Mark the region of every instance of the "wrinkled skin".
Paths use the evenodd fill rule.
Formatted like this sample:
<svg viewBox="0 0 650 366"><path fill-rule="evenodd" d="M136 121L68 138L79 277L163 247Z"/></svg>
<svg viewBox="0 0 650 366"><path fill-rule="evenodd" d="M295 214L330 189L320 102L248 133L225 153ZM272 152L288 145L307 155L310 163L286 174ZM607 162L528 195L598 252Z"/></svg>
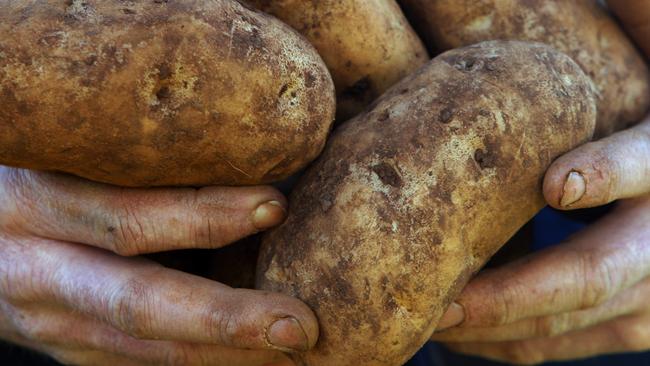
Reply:
<svg viewBox="0 0 650 366"><path fill-rule="evenodd" d="M280 193L270 187L137 190L118 188L85 181L74 177L0 167L0 339L16 343L47 354L64 363L79 365L185 365L259 366L269 364L287 366L293 364L280 351L292 352L306 350L314 344L318 335L316 319L308 307L296 300L282 295L250 290L235 289L210 280L167 268L136 255L185 248L216 248L277 224L284 219L286 202Z"/></svg>
<svg viewBox="0 0 650 366"><path fill-rule="evenodd" d="M643 122L632 128L584 145L559 158L547 171L544 183L545 198L550 205L558 209L567 210L594 207L621 199L615 210L589 227L557 246L479 275L463 291L441 322L443 330L435 334L432 339L443 342L456 351L517 364L534 364L549 361L568 360L610 353L646 351L650 348L650 218L650 115ZM650 38L644 36L650 28L649 4L647 0L618 0L609 2L639 46L650 57Z"/></svg>

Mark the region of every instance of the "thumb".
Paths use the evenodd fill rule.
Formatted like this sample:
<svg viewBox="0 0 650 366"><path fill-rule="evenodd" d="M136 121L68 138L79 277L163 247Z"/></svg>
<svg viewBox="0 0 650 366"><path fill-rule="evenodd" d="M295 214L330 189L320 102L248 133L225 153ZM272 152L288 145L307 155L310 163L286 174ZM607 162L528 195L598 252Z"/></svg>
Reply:
<svg viewBox="0 0 650 366"><path fill-rule="evenodd" d="M619 199L636 197L650 192L650 116L641 124L598 141L588 143L566 154L555 161L548 170L545 177L543 189L545 198L550 205L559 209L573 209L599 206Z"/></svg>
<svg viewBox="0 0 650 366"><path fill-rule="evenodd" d="M591 308L603 303L621 291L633 285L650 274L650 252L646 244L647 223L650 218L650 199L641 199L626 202L596 224L585 229L566 242L500 267L482 272L470 282L439 322L438 330L460 324L460 327L490 327L506 325L520 320Z"/></svg>

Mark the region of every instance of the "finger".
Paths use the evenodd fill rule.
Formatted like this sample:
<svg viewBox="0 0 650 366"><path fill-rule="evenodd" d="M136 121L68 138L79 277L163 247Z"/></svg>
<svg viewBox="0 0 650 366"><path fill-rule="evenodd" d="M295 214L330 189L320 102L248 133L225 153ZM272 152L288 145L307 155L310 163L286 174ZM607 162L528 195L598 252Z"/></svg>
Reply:
<svg viewBox="0 0 650 366"><path fill-rule="evenodd" d="M617 16L621 21L628 32L634 39L639 47L645 52L646 56L650 58L650 0L608 0L607 2L609 7Z"/></svg>
<svg viewBox="0 0 650 366"><path fill-rule="evenodd" d="M526 318L544 316L594 307L605 302L621 291L635 284L649 275L650 251L647 247L646 240L650 230L647 225L650 220L649 199L634 201L614 211L609 215L561 245L536 253L507 265L481 273L469 283L456 301L458 305L451 307L447 314L441 319L440 324L448 324L448 318L458 319L459 308L462 314L460 327L484 327L506 325Z"/></svg>
<svg viewBox="0 0 650 366"><path fill-rule="evenodd" d="M152 342L157 342L156 352L147 354L140 352L135 355L122 356L111 353L99 351L60 349L46 349L44 352L63 364L97 366L112 366L116 365L125 366L184 365L201 366L205 365L216 366L296 366L288 357L277 351L260 351L233 349L217 346L195 345L178 345L170 342L154 341L133 341L137 344Z"/></svg>
<svg viewBox="0 0 650 366"><path fill-rule="evenodd" d="M482 357L498 361L524 365L532 365L550 361L557 361L572 360L610 353L632 352L645 351L650 347L650 329L647 325L648 320L645 315L631 315L623 317L582 330L555 337L505 342L478 342L444 343L447 347L456 352Z"/></svg>
<svg viewBox="0 0 650 366"><path fill-rule="evenodd" d="M110 250L121 255L130 255L188 248L216 248L280 223L285 217L286 199L272 187L212 187L197 189L126 189L85 181L74 177L14 169L4 175L3 184L17 187L12 190L16 208L23 219L22 223L33 234L53 239L83 243Z"/></svg>
<svg viewBox="0 0 650 366"><path fill-rule="evenodd" d="M21 325L22 337L29 345L39 345L40 349L52 355L60 361L77 365L122 365L139 364L156 365L164 364L175 365L254 365L258 366L271 362L285 362L289 360L278 351L258 351L234 349L215 345L197 344L162 341L137 340L120 331L84 315L59 309L44 308L40 306L32 310L22 311L21 315L25 319Z"/></svg>
<svg viewBox="0 0 650 366"><path fill-rule="evenodd" d="M543 188L546 200L552 206L559 209L573 209L591 207L602 205L618 199L636 197L650 192L650 116L641 124L598 141L588 143L570 152L556 160L548 170L545 176Z"/></svg>
<svg viewBox="0 0 650 366"><path fill-rule="evenodd" d="M284 295L259 291L236 289L199 277L166 268L139 258L122 258L101 250L77 245L60 243L57 251L44 252L37 257L36 268L56 268L40 287L40 299L45 301L54 299L65 306L98 319L136 338L185 342L217 344L230 347L260 349L272 349L290 352L307 350L314 345L318 336L318 328L316 318L308 307L296 299Z"/></svg>
<svg viewBox="0 0 650 366"><path fill-rule="evenodd" d="M77 350L61 349L51 349L46 351L47 354L63 365L88 366L112 366L116 365L125 366L147 366L152 364L150 363L145 363L128 358L98 351Z"/></svg>
<svg viewBox="0 0 650 366"><path fill-rule="evenodd" d="M18 316L18 312L12 311L15 316L6 323L7 329L11 325L11 330L3 330L1 339L10 343L39 353L49 357L53 358L60 363L64 364L85 365L89 363L77 362L73 362L73 360L78 360L77 354L84 352L77 347L66 343L56 345L47 343L36 339L39 332L36 329L27 331L26 325L36 323L32 317L26 318L22 312ZM57 343L62 343L61 341L66 333L59 333L57 339ZM117 363L120 365L132 365L129 363Z"/></svg>
<svg viewBox="0 0 650 366"><path fill-rule="evenodd" d="M613 299L595 308L527 319L496 327L453 328L442 332L434 333L431 340L447 342L480 342L488 340L492 342L510 341L552 337L605 322L618 317L636 312L647 307L647 298L650 291L650 280L646 279L640 283L624 291Z"/></svg>

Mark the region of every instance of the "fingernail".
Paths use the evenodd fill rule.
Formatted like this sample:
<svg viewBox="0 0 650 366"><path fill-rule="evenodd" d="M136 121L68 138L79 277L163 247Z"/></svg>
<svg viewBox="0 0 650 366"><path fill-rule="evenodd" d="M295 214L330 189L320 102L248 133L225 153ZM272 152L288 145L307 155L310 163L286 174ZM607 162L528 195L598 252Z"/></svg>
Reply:
<svg viewBox="0 0 650 366"><path fill-rule="evenodd" d="M453 302L442 317L439 322L436 330L439 331L453 327L458 325L464 321L465 315L463 307L459 303Z"/></svg>
<svg viewBox="0 0 650 366"><path fill-rule="evenodd" d="M580 200L584 195L586 191L586 183L583 175L576 171L572 171L568 175L563 188L563 192L560 203L561 206L564 207L568 206Z"/></svg>
<svg viewBox="0 0 650 366"><path fill-rule="evenodd" d="M286 213L284 206L278 201L269 201L258 206L254 212L252 218L253 224L257 229L262 230L270 228L279 224L284 220Z"/></svg>
<svg viewBox="0 0 650 366"><path fill-rule="evenodd" d="M269 344L278 349L287 352L299 352L308 350L308 339L306 334L299 322L294 317L287 317L275 321L267 330L266 336Z"/></svg>

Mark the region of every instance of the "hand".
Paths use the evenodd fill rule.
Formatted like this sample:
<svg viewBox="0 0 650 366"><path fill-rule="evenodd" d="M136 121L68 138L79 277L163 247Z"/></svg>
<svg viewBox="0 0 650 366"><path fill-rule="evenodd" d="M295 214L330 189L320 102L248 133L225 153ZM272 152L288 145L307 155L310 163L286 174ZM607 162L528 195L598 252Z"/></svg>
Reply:
<svg viewBox="0 0 650 366"><path fill-rule="evenodd" d="M546 361L565 360L616 352L643 351L650 347L650 211L650 116L640 125L598 141L586 144L558 159L547 171L544 182L544 195L550 205L559 209L573 209L599 206L619 199L638 197L621 203L615 211L561 245L541 252L494 270L485 271L474 279L442 318L432 339L445 342L451 348L460 352L518 364L533 364ZM650 59L650 0L618 0L607 2L642 49Z"/></svg>
<svg viewBox="0 0 650 366"><path fill-rule="evenodd" d="M134 255L185 248L215 248L279 223L284 219L286 203L280 193L269 187L181 189L124 189L88 182L73 177L0 167L0 338L44 352L63 362L78 365L263 365L273 362L278 365L290 365L288 358L278 351L306 350L315 344L318 334L316 318L307 306L295 299L278 294L249 290L239 290L199 277L166 268Z"/></svg>
<svg viewBox="0 0 650 366"><path fill-rule="evenodd" d="M433 340L445 342L451 349L459 352L517 364L535 364L540 362L575 359L606 353L640 351L650 349L650 248L650 198L640 198L623 202L609 215L562 244L501 267L481 273L467 286L440 323L440 327L461 324L433 334Z"/></svg>

